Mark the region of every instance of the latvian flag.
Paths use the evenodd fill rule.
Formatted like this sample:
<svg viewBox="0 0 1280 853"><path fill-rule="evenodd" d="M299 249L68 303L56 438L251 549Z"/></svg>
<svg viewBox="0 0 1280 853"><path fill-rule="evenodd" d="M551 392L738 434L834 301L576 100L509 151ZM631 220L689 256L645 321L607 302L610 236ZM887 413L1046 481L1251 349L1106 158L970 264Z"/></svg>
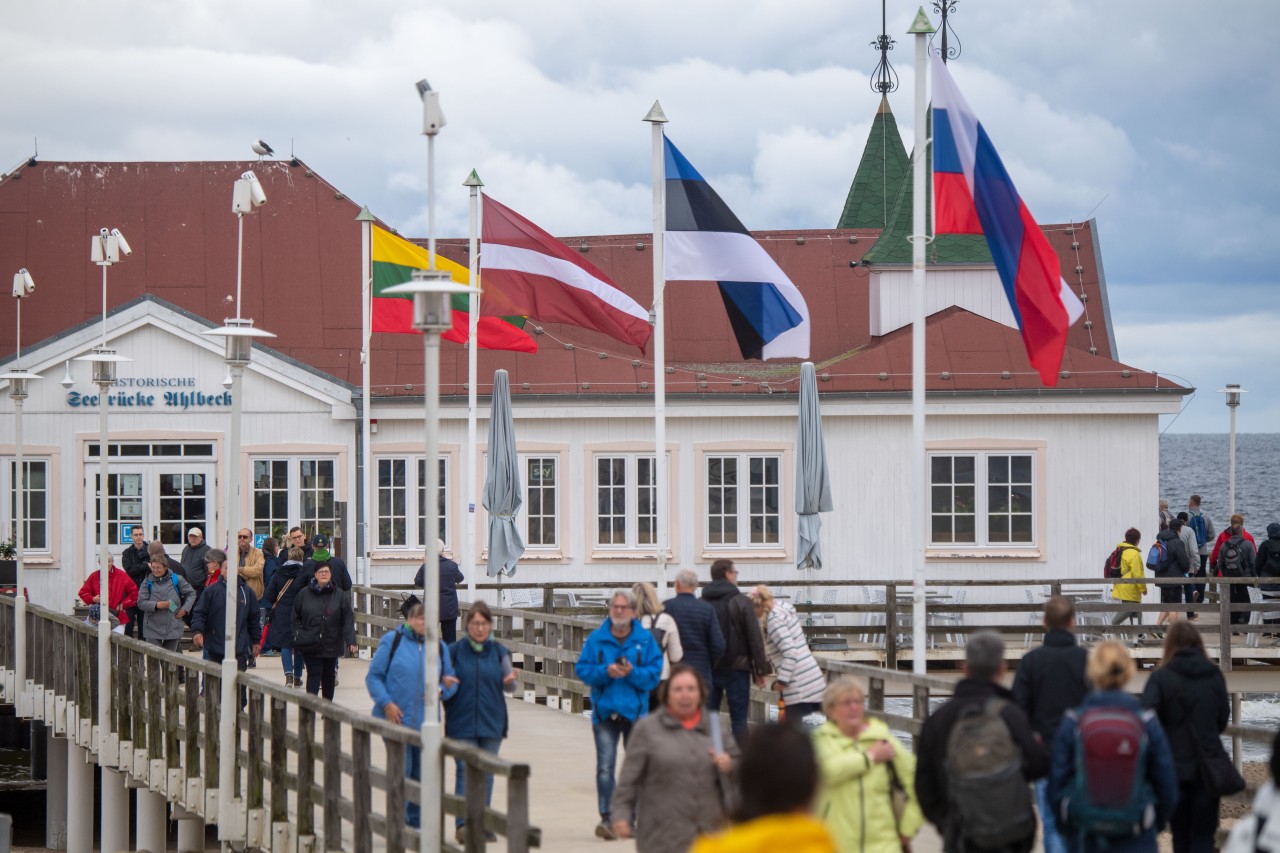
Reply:
<svg viewBox="0 0 1280 853"><path fill-rule="evenodd" d="M414 269L428 269L430 257L428 251L375 225L372 229L372 313L371 332L416 333L412 325L412 301L409 295L383 296L383 291L389 287L410 281ZM522 316L482 317L478 321L477 335L480 348L531 353L537 353L537 343L523 328L526 319ZM446 340L465 344L468 337L468 323L469 299L465 293L452 296L453 327L441 337ZM449 273L453 282L468 284L468 269L437 254L436 268Z"/></svg>
<svg viewBox="0 0 1280 853"><path fill-rule="evenodd" d="M806 304L798 289L691 164L669 140L665 140L666 195L665 276L667 281L716 281L743 359L808 358L810 350L810 321Z"/></svg>
<svg viewBox="0 0 1280 853"><path fill-rule="evenodd" d="M957 88L944 63L935 55L933 59L933 166L935 229L937 234L984 234L1031 363L1047 386L1056 386L1069 328L1083 312L1083 305L1061 276L1058 258L1020 197L987 134Z"/></svg>
<svg viewBox="0 0 1280 853"><path fill-rule="evenodd" d="M561 323L593 330L637 347L643 352L652 332L648 311L622 291L599 270L563 243L530 221L489 197L483 196L481 265L483 286L482 314L521 314L541 322Z"/></svg>

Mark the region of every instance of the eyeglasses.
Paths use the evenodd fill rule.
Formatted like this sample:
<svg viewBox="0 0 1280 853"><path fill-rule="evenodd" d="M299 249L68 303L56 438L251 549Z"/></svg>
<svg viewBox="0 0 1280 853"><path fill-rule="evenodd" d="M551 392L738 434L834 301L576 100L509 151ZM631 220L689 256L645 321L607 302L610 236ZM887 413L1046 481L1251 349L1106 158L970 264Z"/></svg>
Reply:
<svg viewBox="0 0 1280 853"><path fill-rule="evenodd" d="M247 535L238 535L238 538L244 540L250 539L251 537Z"/></svg>

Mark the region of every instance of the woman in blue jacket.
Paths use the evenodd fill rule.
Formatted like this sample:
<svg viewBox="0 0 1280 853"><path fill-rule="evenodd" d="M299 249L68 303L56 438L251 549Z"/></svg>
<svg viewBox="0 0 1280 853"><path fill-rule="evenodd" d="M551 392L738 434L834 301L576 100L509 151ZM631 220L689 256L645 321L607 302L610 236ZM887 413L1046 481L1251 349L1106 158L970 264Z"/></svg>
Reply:
<svg viewBox="0 0 1280 853"><path fill-rule="evenodd" d="M425 706L424 665L425 609L419 601L406 608L406 624L382 636L366 676L366 686L374 703L373 716L415 729L421 726ZM440 675L441 699L448 700L456 692L458 683L447 647L441 642ZM412 746L407 749L405 766L407 778L419 780L421 769L421 747ZM415 828L420 826L420 804L406 800L406 823Z"/></svg>
<svg viewBox="0 0 1280 853"><path fill-rule="evenodd" d="M502 740L507 736L508 724L504 690L515 681L517 676L512 667L510 651L491 639L492 613L483 601L477 601L471 607L464 620L464 637L453 644L450 649L459 682L457 692L446 702L445 737L473 745L489 753L497 754ZM456 795L465 797L465 765L459 759L456 763ZM458 844L465 843L465 820L460 815L456 820ZM486 780L486 806L492 802L493 776L489 774ZM486 832L488 840L497 840L492 833Z"/></svg>
<svg viewBox="0 0 1280 853"><path fill-rule="evenodd" d="M1118 642L1103 642L1091 650L1085 671L1094 688L1079 708L1071 712L1060 723L1054 743L1048 792L1062 836L1073 853L1157 853L1157 833L1167 824L1177 802L1178 786L1171 749L1161 724L1153 712L1143 710L1137 699L1123 690L1137 669L1126 648ZM1081 725L1092 725L1086 717L1090 711L1099 709L1128 711L1142 721L1146 742L1145 765L1135 769L1141 774L1146 803L1140 815L1134 816L1127 832L1108 833L1108 837L1100 837L1081 824L1086 813L1101 818L1096 804L1107 782L1121 777L1123 758L1111 759L1096 754L1098 778L1088 778L1077 764ZM1104 747L1121 736L1120 718L1112 722L1098 721L1098 743ZM1125 738L1113 747L1117 756L1133 754ZM1077 773L1086 780L1091 790L1076 792Z"/></svg>

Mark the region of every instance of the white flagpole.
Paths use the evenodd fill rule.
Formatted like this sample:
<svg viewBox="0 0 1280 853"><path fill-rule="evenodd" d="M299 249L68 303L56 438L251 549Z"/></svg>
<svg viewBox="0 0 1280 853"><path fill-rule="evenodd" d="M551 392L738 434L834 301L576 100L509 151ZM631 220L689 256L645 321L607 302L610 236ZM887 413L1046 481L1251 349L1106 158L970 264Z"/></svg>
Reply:
<svg viewBox="0 0 1280 853"><path fill-rule="evenodd" d="M477 495L476 466L477 424L478 336L478 322L480 310L479 220L480 214L479 193L483 184L474 168L464 183L470 191L469 279L472 292L469 296L468 337L468 400L467 441L464 455L466 500L466 512L465 539L461 551L464 572L468 580L468 593L470 602L476 602L475 554L475 530Z"/></svg>
<svg viewBox="0 0 1280 853"><path fill-rule="evenodd" d="M928 188L926 184L926 115L927 109L926 76L927 35L935 31L921 7L908 32L915 36L915 94L913 175L912 350L912 434L913 478L911 524L913 564L913 674L922 675L926 672L925 542L927 530L926 517L925 375L926 327L925 292L926 205Z"/></svg>
<svg viewBox="0 0 1280 853"><path fill-rule="evenodd" d="M371 377L371 320L372 274L371 243L373 216L367 207L363 207L356 219L361 223L362 271L362 350L361 354L362 370L362 461L361 499L363 511L359 522L363 535L363 554L358 573L362 584L371 586L371 555L374 548L373 538L375 527L370 522L373 513L371 484L374 476L372 469L370 393Z"/></svg>
<svg viewBox="0 0 1280 853"><path fill-rule="evenodd" d="M668 120L656 100L643 120L651 124L652 157L653 219L653 301L652 313L654 350L655 448L655 506L657 534L656 560L657 564L657 590L661 598L666 594L666 565L669 542L668 473L666 456L665 387L665 356L663 292L665 281L664 259L665 209L664 125Z"/></svg>

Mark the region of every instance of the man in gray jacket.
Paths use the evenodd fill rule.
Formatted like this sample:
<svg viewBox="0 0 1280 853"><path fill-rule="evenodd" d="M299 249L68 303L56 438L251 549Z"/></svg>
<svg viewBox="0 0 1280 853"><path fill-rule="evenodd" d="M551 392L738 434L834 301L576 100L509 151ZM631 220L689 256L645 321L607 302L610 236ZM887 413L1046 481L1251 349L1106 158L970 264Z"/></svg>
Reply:
<svg viewBox="0 0 1280 853"><path fill-rule="evenodd" d="M146 641L172 651L177 651L185 629L184 618L195 604L196 594L188 582L171 571L166 560L157 558L149 566L150 575L139 585L137 608L145 614L144 637Z"/></svg>

